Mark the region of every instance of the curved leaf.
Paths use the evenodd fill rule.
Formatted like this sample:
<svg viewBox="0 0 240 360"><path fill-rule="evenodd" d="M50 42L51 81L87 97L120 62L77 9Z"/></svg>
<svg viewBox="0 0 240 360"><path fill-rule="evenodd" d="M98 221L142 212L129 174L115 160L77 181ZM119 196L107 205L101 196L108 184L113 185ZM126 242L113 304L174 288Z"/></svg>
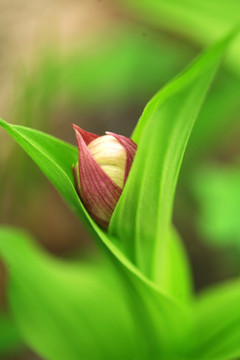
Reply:
<svg viewBox="0 0 240 360"><path fill-rule="evenodd" d="M200 56L181 74L158 93L147 105L133 135L133 139L138 145L138 149L128 180L110 223L110 233L124 241L124 247L130 259L150 278L157 282L162 290L172 294L175 290L171 288L172 279L178 277L180 269L170 260L171 244L174 240L170 239L172 208L177 179L185 149L195 121L209 86L232 36L228 36ZM174 254L182 256L180 251ZM187 262L182 258L181 263Z"/></svg>
<svg viewBox="0 0 240 360"><path fill-rule="evenodd" d="M180 307L176 301L161 293L156 285L144 276L130 261L118 247L114 238L99 228L86 211L81 202L75 189L73 177L71 170L72 166L77 160L77 149L55 138L44 133L20 126L11 125L0 119L0 124L22 147L34 160L58 190L78 216L82 219L97 241L107 253L124 280L128 291L133 293L131 299L132 307L133 311L137 313L136 318L139 323L139 327L144 328L146 332L151 333L152 345L159 347L172 338L182 336L183 329L172 325L182 322L182 317L186 317L185 310ZM169 334L165 331L169 327ZM138 307L135 303L138 302Z"/></svg>

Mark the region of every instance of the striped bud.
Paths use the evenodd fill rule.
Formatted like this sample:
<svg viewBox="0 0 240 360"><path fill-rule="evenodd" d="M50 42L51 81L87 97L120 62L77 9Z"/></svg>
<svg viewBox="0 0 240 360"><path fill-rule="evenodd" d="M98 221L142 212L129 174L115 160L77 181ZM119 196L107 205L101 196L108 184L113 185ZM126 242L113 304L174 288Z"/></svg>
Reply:
<svg viewBox="0 0 240 360"><path fill-rule="evenodd" d="M89 213L100 226L107 228L111 217L124 187L133 161L137 146L131 139L114 133L108 132L104 136L100 136L84 131L80 127L73 125L76 135L79 155L77 164L73 169L76 187L79 195L85 207Z"/></svg>

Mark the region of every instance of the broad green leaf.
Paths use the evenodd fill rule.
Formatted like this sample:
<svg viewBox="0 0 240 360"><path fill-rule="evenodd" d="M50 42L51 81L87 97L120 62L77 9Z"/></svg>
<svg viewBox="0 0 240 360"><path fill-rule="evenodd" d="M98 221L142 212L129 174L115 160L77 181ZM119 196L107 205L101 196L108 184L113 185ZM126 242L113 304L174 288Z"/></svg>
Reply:
<svg viewBox="0 0 240 360"><path fill-rule="evenodd" d="M230 36L215 45L198 58L181 74L158 93L147 105L133 135L133 139L138 145L138 150L127 182L122 195L111 220L110 227L110 232L123 241L126 252L131 260L150 278L159 284L160 288L168 293L173 293L173 288L170 289L171 280L179 276L179 268L175 266L175 262L170 260L171 256L171 239L169 235L171 228L171 221L173 202L177 179L185 149L195 121L210 84L225 50L229 44ZM182 256L180 251L174 254ZM181 263L187 261L182 258Z"/></svg>
<svg viewBox="0 0 240 360"><path fill-rule="evenodd" d="M227 284L213 288L201 296L196 304L194 315L195 317L193 328L188 336L188 347L190 347L188 354L189 359L227 360L240 358L240 315L239 311L240 295L240 284L239 280L236 280Z"/></svg>
<svg viewBox="0 0 240 360"><path fill-rule="evenodd" d="M167 296L162 294L157 286L143 275L130 261L116 245L117 241L99 228L89 216L82 204L75 189L71 168L73 164L77 162L77 149L63 142L41 132L24 127L11 125L0 119L0 124L23 148L34 160L58 190L78 216L82 219L97 241L107 253L111 260L117 268L119 273L123 276L127 290L125 290L133 293L131 300L135 317L140 324L139 327L147 329L145 331L152 334L151 339L158 347L165 343L169 342L172 338L182 336L183 328L174 325L187 322L182 320L187 315L183 309L172 299ZM165 332L168 327L169 332ZM156 341L152 340L157 337Z"/></svg>
<svg viewBox="0 0 240 360"><path fill-rule="evenodd" d="M128 305L128 299L124 291L122 282L112 266L100 263L93 264L89 263L76 264L57 260L51 257L37 246L30 237L23 233L12 229L3 227L0 231L0 255L5 262L8 272L8 299L12 316L24 340L41 355L48 360L111 359L122 359L128 356L132 359L147 358L147 343L143 337L144 331L138 328Z"/></svg>
<svg viewBox="0 0 240 360"><path fill-rule="evenodd" d="M200 230L208 241L217 245L222 245L235 244L240 247L240 224L239 220L240 208L240 166L222 167L215 165L196 172L193 183L193 188L194 194L200 206L199 223Z"/></svg>
<svg viewBox="0 0 240 360"><path fill-rule="evenodd" d="M54 259L34 244L31 238L25 234L12 229L2 227L0 231L0 255L8 268L8 297L11 314L22 337L28 345L45 358L52 360L77 360L81 358L92 360L129 358L133 359L168 358L176 358L179 353L189 316L180 319L177 310L175 314L175 323L167 321L166 316L171 309L168 302L149 289L132 286L126 286L125 278L109 262L93 264L89 263L75 264ZM164 324L165 338L159 336L157 327L148 316L154 312L157 322ZM149 301L150 296L153 301Z"/></svg>

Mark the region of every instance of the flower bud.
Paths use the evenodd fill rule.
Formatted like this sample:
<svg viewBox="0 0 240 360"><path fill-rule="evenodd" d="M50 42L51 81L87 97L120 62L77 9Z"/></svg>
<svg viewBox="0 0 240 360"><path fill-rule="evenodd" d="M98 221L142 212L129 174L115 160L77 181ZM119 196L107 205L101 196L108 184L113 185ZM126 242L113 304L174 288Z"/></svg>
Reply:
<svg viewBox="0 0 240 360"><path fill-rule="evenodd" d="M137 147L135 143L129 138L116 134L107 131L105 136L99 136L85 131L73 124L77 139L79 156L77 165L73 169L76 187L79 195L86 209L98 224L107 229L111 217L124 187L132 164Z"/></svg>

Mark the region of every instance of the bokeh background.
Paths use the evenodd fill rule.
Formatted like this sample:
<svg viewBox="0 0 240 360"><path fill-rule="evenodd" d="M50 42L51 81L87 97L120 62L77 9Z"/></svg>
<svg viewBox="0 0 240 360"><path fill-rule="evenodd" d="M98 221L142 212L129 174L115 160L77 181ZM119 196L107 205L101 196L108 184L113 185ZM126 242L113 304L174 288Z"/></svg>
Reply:
<svg viewBox="0 0 240 360"><path fill-rule="evenodd" d="M107 130L130 136L133 129L147 101L166 83L175 76L204 48L229 30L240 21L240 4L235 1L195 1L111 0L41 0L0 0L0 116L9 122L29 126L49 133L75 145L72 123L76 123L86 130L100 134ZM196 292L209 285L238 276L240 269L240 102L240 40L236 39L215 81L201 112L186 152L177 190L174 213L174 222L184 241L192 266ZM61 257L84 257L86 253L97 251L91 239L60 197L33 163L7 135L0 131L0 223L13 225L29 230L49 252ZM6 360L39 359L37 355L20 345L8 318L5 290L7 282L6 268L0 264L0 313L3 319L0 329L0 358Z"/></svg>

